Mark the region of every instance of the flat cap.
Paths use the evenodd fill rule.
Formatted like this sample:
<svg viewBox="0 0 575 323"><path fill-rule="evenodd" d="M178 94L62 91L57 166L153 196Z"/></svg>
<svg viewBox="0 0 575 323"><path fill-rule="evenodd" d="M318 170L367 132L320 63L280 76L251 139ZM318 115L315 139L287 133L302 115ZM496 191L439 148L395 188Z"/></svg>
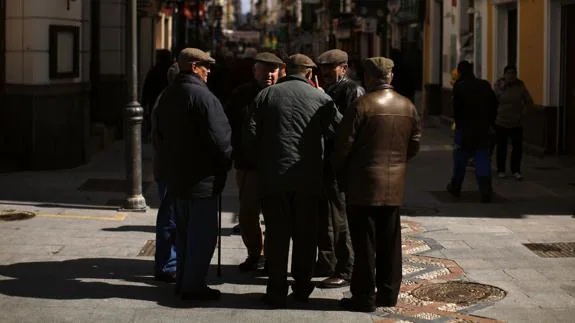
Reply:
<svg viewBox="0 0 575 323"><path fill-rule="evenodd" d="M274 54L270 52L260 52L262 53L258 53L255 57L255 61L267 64L278 65L283 65L284 63L279 57Z"/></svg>
<svg viewBox="0 0 575 323"><path fill-rule="evenodd" d="M297 66L311 68L317 67L313 60L307 56L303 54L297 54L289 56L287 60L287 65L290 66Z"/></svg>
<svg viewBox="0 0 575 323"><path fill-rule="evenodd" d="M180 69L184 70L190 68L192 62L201 62L213 64L215 63L215 59L211 57L208 53L196 48L184 48L179 54L177 59Z"/></svg>
<svg viewBox="0 0 575 323"><path fill-rule="evenodd" d="M383 57L373 57L364 59L363 64L364 69L374 75L381 76L385 76L393 70L394 64L393 60Z"/></svg>
<svg viewBox="0 0 575 323"><path fill-rule="evenodd" d="M333 49L325 52L318 56L317 61L318 65L327 65L340 64L347 63L348 61L348 55L345 51L338 49Z"/></svg>

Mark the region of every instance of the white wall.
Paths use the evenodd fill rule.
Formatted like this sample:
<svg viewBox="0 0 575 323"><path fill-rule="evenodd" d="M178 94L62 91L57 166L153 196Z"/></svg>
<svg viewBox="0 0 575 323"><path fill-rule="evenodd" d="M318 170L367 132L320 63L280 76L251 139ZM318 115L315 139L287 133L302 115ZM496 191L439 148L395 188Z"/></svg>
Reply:
<svg viewBox="0 0 575 323"><path fill-rule="evenodd" d="M66 7L68 2L64 1L30 0L8 0L6 6L6 84L51 84L75 82L82 82L86 62L80 57L80 77L66 80L50 80L49 75L49 24L80 26L80 51L87 50L83 47L88 45L83 39L85 35L82 30L83 3L89 0L78 0L70 3L70 11Z"/></svg>

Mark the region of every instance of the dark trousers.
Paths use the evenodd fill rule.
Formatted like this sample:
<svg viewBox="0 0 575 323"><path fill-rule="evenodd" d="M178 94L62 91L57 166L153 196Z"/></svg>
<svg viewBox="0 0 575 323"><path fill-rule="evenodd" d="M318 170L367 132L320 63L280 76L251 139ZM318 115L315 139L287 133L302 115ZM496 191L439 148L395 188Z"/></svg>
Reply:
<svg viewBox="0 0 575 323"><path fill-rule="evenodd" d="M402 273L401 227L400 223L399 206L348 206L347 210L349 225L354 253L354 264L350 288L353 300L370 305L387 306L396 306L401 284ZM376 300L376 287L377 289L377 303Z"/></svg>
<svg viewBox="0 0 575 323"><path fill-rule="evenodd" d="M344 195L339 190L336 182L325 185L324 194L320 202L319 210L318 241L318 260L316 266L316 272L327 273L332 276L346 279L350 279L353 266L353 252L346 214Z"/></svg>
<svg viewBox="0 0 575 323"><path fill-rule="evenodd" d="M177 258L176 253L176 219L173 202L167 198L167 189L166 185L160 182L157 182L158 192L161 202L157 215L156 226L156 238L155 261L155 274L166 273L172 273L176 271Z"/></svg>
<svg viewBox="0 0 575 323"><path fill-rule="evenodd" d="M216 196L211 198L193 199L185 200L175 199L174 203L177 222L177 273L176 292L193 292L201 290L206 287L206 280L205 280L216 245L218 232L218 200Z"/></svg>
<svg viewBox="0 0 575 323"><path fill-rule="evenodd" d="M473 150L467 149L456 148L453 153L454 162L453 169L453 175L451 181L451 186L454 191L460 192L461 190L465 175L468 162L470 158L474 157L475 163L475 173L478 186L482 195L488 196L492 195L491 175L491 170L490 159L488 149Z"/></svg>
<svg viewBox="0 0 575 323"><path fill-rule="evenodd" d="M250 170L238 170L236 172L239 191L240 208L238 217L241 235L248 252L248 257L252 258L262 256L264 251L263 244L263 234L260 223L261 201L258 190L258 176L256 171Z"/></svg>
<svg viewBox="0 0 575 323"><path fill-rule="evenodd" d="M512 173L520 173L522 156L523 142L523 128L521 127L505 128L500 126L496 126L497 140L497 164L498 172L505 173L506 167L508 141L511 141L512 148L510 164L510 169Z"/></svg>
<svg viewBox="0 0 575 323"><path fill-rule="evenodd" d="M263 197L262 206L266 228L266 256L268 268L267 294L273 299L280 301L285 300L288 291L287 274L290 238L293 240L292 261L292 276L295 282L292 289L297 296L305 298L309 296L315 287L311 282L317 251L317 216L319 196L301 194L294 192L286 192Z"/></svg>

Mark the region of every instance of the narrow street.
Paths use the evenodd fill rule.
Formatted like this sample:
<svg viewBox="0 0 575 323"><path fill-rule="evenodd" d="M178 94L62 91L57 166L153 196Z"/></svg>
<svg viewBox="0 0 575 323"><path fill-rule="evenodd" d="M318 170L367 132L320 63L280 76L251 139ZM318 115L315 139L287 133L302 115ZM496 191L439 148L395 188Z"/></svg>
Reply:
<svg viewBox="0 0 575 323"><path fill-rule="evenodd" d="M109 150L96 154L89 165L64 171L0 173L0 285L0 321L5 322L202 322L377 322L571 322L575 316L575 245L575 164L556 157L537 158L526 156L523 167L524 181L494 178L495 200L490 204L480 204L472 168L469 167L461 200L455 201L444 191L451 171L451 150L449 128L425 128L420 155L410 163L408 171L407 197L403 210L402 225L404 244L403 284L398 307L369 314L342 312L337 302L349 289L314 290L310 303L297 308L293 302L288 310L266 310L258 300L265 291L266 278L238 272L237 266L246 256L241 237L232 232L234 213L237 209L237 191L231 173L223 196L222 247L223 277L217 278L215 254L209 280L223 293L221 301L212 303L185 303L174 298L172 285L153 281L153 251L147 244L153 243L158 200L151 176L151 149L147 146L144 153L145 189L149 210L145 213L128 213L115 211L124 196L122 184L124 156L121 142L116 142ZM8 221L6 214L15 211L34 212L29 219ZM544 246L524 246L530 243L564 243Z"/></svg>

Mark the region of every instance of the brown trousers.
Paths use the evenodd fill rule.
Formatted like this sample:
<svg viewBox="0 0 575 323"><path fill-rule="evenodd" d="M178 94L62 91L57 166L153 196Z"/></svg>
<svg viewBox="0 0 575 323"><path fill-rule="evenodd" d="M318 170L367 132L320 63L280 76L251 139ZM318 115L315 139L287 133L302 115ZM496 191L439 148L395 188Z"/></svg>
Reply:
<svg viewBox="0 0 575 323"><path fill-rule="evenodd" d="M260 223L261 201L258 190L258 180L256 170L238 170L236 172L236 178L239 191L239 200L240 204L239 215L239 224L243 241L247 249L249 257L257 257L263 254L263 235Z"/></svg>

